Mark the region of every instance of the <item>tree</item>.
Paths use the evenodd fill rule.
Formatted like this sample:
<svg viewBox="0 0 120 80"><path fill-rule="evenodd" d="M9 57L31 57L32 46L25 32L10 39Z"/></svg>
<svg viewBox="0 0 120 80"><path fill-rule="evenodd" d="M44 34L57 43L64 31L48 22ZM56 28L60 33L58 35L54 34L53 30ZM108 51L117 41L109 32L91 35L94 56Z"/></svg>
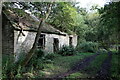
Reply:
<svg viewBox="0 0 120 80"><path fill-rule="evenodd" d="M45 22L49 16L51 10L52 4L52 3L47 6L49 6L48 9L48 13L47 11L45 19L41 20L39 25L37 33L35 39L34 43L31 49L26 56L26 57L23 61L23 65L22 63L23 66L27 65L27 64L34 54L36 49L37 43L39 39L39 35L41 34L41 29L43 25L44 23L45 25Z"/></svg>
<svg viewBox="0 0 120 80"><path fill-rule="evenodd" d="M56 3L54 7L53 8L52 7L53 11L52 10L49 18L47 21L49 23L54 26L58 29L65 32L68 32L68 29L72 27L72 25L71 25L73 22L73 20L71 16L75 16L72 14L76 12L75 11L73 7L72 7L70 3L66 2L59 2L61 3Z"/></svg>
<svg viewBox="0 0 120 80"><path fill-rule="evenodd" d="M39 3L32 3L26 2L28 3L18 2L19 3L16 2L14 3L4 3L4 6L7 8L18 8L18 7L15 7L15 4L18 4L19 6L19 10L20 9L23 9L23 11L28 10L30 10L35 9L33 10L37 9L36 13L37 12L42 12L40 14L40 18L42 14L43 15L45 16L41 18L44 18L41 20L40 21L37 33L35 39L35 40L31 49L27 54L24 60L23 61L22 65L24 66L27 65L27 64L31 58L34 54L36 49L37 43L39 39L39 35L41 34L41 29L46 20L47 20L50 13L51 9L53 3L52 2L50 3L43 3L45 7L46 6L47 7L42 10L43 11L39 10L42 8L35 6ZM31 8L30 9L31 3L33 7ZM42 3L39 4L42 5Z"/></svg>
<svg viewBox="0 0 120 80"><path fill-rule="evenodd" d="M119 44L120 42L119 43L120 39L120 34L119 36L120 32L120 22L119 24L120 20L120 16L119 15L120 11L119 6L120 8L120 2L110 2L110 3L105 5L103 8L99 9L99 13L101 14L101 25L104 26L100 28L105 30L103 31L107 31L103 33L107 36L108 36L106 43L107 42L109 41L109 44Z"/></svg>

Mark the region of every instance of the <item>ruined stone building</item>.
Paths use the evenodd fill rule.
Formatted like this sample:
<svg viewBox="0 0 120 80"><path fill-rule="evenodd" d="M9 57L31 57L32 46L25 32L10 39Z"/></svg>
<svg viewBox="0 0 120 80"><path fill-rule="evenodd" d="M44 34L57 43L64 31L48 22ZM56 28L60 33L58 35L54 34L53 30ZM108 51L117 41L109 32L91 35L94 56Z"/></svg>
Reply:
<svg viewBox="0 0 120 80"><path fill-rule="evenodd" d="M19 13L18 15L14 10L7 9L9 10L4 10L2 13L2 36L3 34L2 38L2 42L3 42L2 47L2 49L3 47L2 52L6 54L11 54L15 53L18 54L22 52L26 53L31 49L34 42L39 24L40 21L35 18L33 17L35 16L32 16L26 13L23 14L25 15L21 17ZM37 46L38 48L42 48L45 52L54 52L60 49L63 45L68 45L66 46L73 45L75 48L77 44L77 36L76 34L70 35L69 35L66 33L62 32L59 30L55 28L49 24L45 23L43 27L42 28L42 32L40 36L39 37L38 45Z"/></svg>

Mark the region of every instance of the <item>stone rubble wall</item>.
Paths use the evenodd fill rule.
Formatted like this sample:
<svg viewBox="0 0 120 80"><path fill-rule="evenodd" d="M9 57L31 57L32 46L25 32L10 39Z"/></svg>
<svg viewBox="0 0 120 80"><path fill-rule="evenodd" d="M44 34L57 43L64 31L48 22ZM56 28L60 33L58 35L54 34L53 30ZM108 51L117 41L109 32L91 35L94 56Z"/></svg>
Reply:
<svg viewBox="0 0 120 80"><path fill-rule="evenodd" d="M24 37L21 33L18 39L19 31L14 31L14 52L16 55L16 61L18 59L21 53L28 53L32 47L36 36L36 32L32 32L24 31L22 32L26 35ZM59 42L59 48L60 48L64 45L70 46L69 45L69 38L70 36L66 34L66 36L54 34L51 34L41 33L45 35L45 47L44 51L47 53L52 53L54 49L53 42L54 44L54 38L58 38ZM75 48L77 44L77 36L76 35L72 35L73 39L72 37L72 44Z"/></svg>
<svg viewBox="0 0 120 80"><path fill-rule="evenodd" d="M24 36L21 34L18 39L19 31L14 31L14 52L16 55L16 60L18 60L18 59L22 52L23 53L28 53L32 47L36 36L36 32L32 32L24 31L22 32L26 35Z"/></svg>

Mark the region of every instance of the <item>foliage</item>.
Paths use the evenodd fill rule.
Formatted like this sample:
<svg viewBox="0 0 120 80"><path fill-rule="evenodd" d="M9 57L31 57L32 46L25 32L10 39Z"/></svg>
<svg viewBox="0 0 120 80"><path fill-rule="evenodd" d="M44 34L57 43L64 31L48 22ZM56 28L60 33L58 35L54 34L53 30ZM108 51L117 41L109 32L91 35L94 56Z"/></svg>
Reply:
<svg viewBox="0 0 120 80"><path fill-rule="evenodd" d="M118 44L119 42L120 37L119 39L120 35L119 37L120 26L118 25L120 25L119 21L120 23L120 18L119 14L120 8L119 9L120 5L120 2L109 2L109 4L106 4L103 8L99 9L99 13L101 14L101 18L100 21L102 22L100 22L102 26L98 28L100 29L98 30L102 30L103 31L102 34L104 36L100 37L103 38L104 42L111 44Z"/></svg>
<svg viewBox="0 0 120 80"><path fill-rule="evenodd" d="M62 47L58 52L58 54L59 54L63 56L69 56L77 54L76 53L75 48L72 46L66 46L66 45Z"/></svg>
<svg viewBox="0 0 120 80"><path fill-rule="evenodd" d="M33 65L34 69L35 68L43 69L45 67L42 65L44 58L45 52L41 49L37 49L35 53L35 55L33 55L33 56L29 62L28 65L29 66Z"/></svg>
<svg viewBox="0 0 120 80"><path fill-rule="evenodd" d="M78 44L76 48L77 51L80 52L96 52L98 49L98 44L94 42L84 42L79 44Z"/></svg>
<svg viewBox="0 0 120 80"><path fill-rule="evenodd" d="M49 54L45 55L45 59L48 59L53 60L55 58L61 56L59 54L53 53L47 53Z"/></svg>
<svg viewBox="0 0 120 80"><path fill-rule="evenodd" d="M100 48L97 52L98 53L102 53L100 54L104 53L108 53L109 52L105 49Z"/></svg>
<svg viewBox="0 0 120 80"><path fill-rule="evenodd" d="M3 62L2 71L2 76L3 80L5 78L15 78L13 77L20 78L21 76L20 72L21 70L21 66L19 64L15 63L13 63L14 56L13 55L9 55L3 54L2 57L3 55L2 64Z"/></svg>
<svg viewBox="0 0 120 80"><path fill-rule="evenodd" d="M118 50L114 48L110 48L109 50L113 53L118 54Z"/></svg>
<svg viewBox="0 0 120 80"><path fill-rule="evenodd" d="M118 79L119 80L120 79L119 70L117 69L120 69L119 60L119 56L116 54L112 54L112 58L111 63L112 67L111 65L110 71L111 77L117 80Z"/></svg>
<svg viewBox="0 0 120 80"><path fill-rule="evenodd" d="M29 62L29 63L26 67L22 67L19 65L24 58L25 57L23 53L20 54L19 60L18 62L14 64L11 60L10 56L6 58L3 58L3 78L10 77L14 77L19 78L25 75L22 75L22 73L26 73L26 75L31 75L32 72L37 69L37 70L40 69L40 70L45 68L45 64L51 65L52 73L55 69L59 69L58 71L65 71L66 67L65 69L61 69L61 65L64 67L68 66L69 64L73 63L77 60L82 59L84 59L80 57L86 56L86 54L84 55L80 55L83 54L78 52L91 52L106 53L107 53L107 50L106 50L110 45L111 44L119 44L120 38L119 32L120 30L120 15L119 17L120 2L111 2L103 7L98 9L97 6L92 6L92 10L96 10L96 8L99 11L92 12L87 13L86 9L78 7L75 6L76 3L64 2L58 2L60 3L55 2L54 4L53 2L52 10L48 19L47 18L47 22L54 26L58 29L65 32L70 33L72 32L77 34L78 36L79 43L76 49L74 47L68 46L63 46L58 52L58 54L62 55L62 57L53 53L45 55L44 51L42 50L36 50L35 54ZM3 3L3 5L4 7L12 9L15 12L19 13L18 15L22 17L26 15L25 14L24 11L27 10L29 11L37 17L40 18L45 18L45 15L48 9L49 2L7 2ZM90 64L92 64L94 65L87 68L90 70L94 70L94 67L97 71L98 68L95 67L99 66L100 66L101 62L103 59L99 57L96 58L99 58ZM115 66L112 67L111 75L114 77L118 76L117 73ZM113 58L112 65L117 65L118 63L116 60L116 56ZM98 43L100 43L100 45L103 48L98 50ZM38 75L43 75L42 73L38 71ZM21 10L18 9L17 5L20 5L20 8ZM59 73L57 70L53 73ZM77 75L77 76L82 74L74 74ZM115 52L117 51L113 50L111 50ZM71 56L71 55L75 55L76 56ZM101 54L99 55L103 55L105 54ZM89 55L91 54L86 53ZM55 65L53 64L54 62L55 64ZM81 42L84 41L86 42ZM76 50L78 51L77 53ZM51 66L46 66L49 67Z"/></svg>
<svg viewBox="0 0 120 80"><path fill-rule="evenodd" d="M62 31L67 32L69 28L70 29L71 28L73 23L73 19L72 16L75 16L77 13L74 7L71 6L69 2L62 2L58 3L55 3L55 6L53 8L53 13L52 11L50 17L49 17L47 22L48 22L57 28Z"/></svg>
<svg viewBox="0 0 120 80"><path fill-rule="evenodd" d="M10 59L14 59L9 55L3 55L3 61L2 59L3 63L2 61L3 65L2 67L3 69L2 74L2 78L32 78L39 77L43 76L41 74L41 72L39 71L37 72L36 70L40 70L44 69L45 64L47 63L51 63L53 59L54 58L59 56L60 55L56 55L52 53L50 54L45 55L45 52L42 50L41 49L37 49L35 53L37 55L34 55L28 64L29 65L27 65L24 67L21 66L21 62L23 61L25 55L21 55L24 53L21 53L21 54L18 61L16 63L12 63L14 62ZM38 76L37 74L37 76L33 73L35 72L42 76Z"/></svg>

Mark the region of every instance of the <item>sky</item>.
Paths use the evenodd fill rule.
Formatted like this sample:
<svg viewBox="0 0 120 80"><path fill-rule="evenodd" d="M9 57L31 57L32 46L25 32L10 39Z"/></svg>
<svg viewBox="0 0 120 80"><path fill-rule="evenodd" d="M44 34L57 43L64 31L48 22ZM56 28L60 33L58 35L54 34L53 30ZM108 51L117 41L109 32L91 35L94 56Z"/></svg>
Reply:
<svg viewBox="0 0 120 80"><path fill-rule="evenodd" d="M106 5L106 3L110 1L108 0L76 0L76 1L81 3L77 4L81 7L83 7L89 9L90 9L91 6L95 4L97 4L101 7L103 7L105 3Z"/></svg>

